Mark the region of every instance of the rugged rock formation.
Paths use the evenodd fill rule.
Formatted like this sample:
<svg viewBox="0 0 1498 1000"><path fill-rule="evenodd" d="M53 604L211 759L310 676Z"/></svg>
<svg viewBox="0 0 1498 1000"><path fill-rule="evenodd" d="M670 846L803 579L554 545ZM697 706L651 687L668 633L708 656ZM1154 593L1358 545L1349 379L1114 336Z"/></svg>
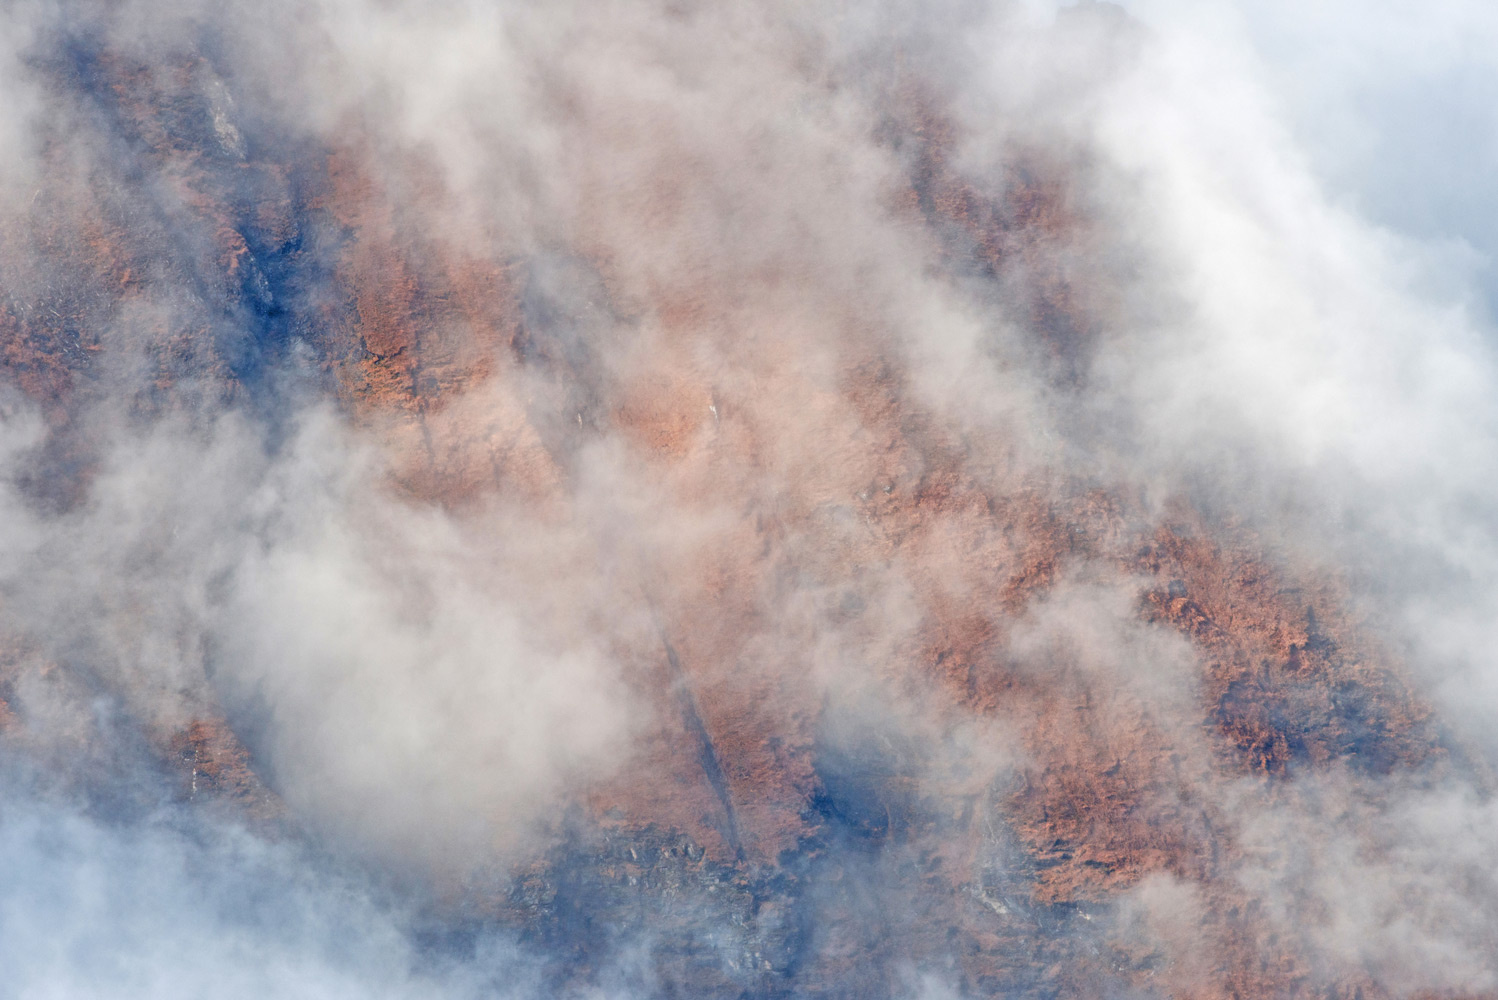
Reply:
<svg viewBox="0 0 1498 1000"><path fill-rule="evenodd" d="M324 398L381 449L398 502L467 519L511 509L591 533L584 549L624 613L599 628L647 711L618 770L573 789L539 844L437 876L430 948L463 955L477 926L507 927L544 959L554 987L621 981L666 996L885 996L940 981L973 996L1383 996L1377 976L1313 950L1283 912L1245 877L1244 815L1293 805L1321 775L1349 775L1375 810L1382 779L1433 783L1455 770L1486 788L1481 765L1446 736L1406 671L1323 566L1300 566L1248 521L1177 495L1164 505L1107 469L1020 459L1001 422L962 424L917 384L908 350L864 307L759 248L686 267L634 265L619 217L665 240L700 223L704 169L683 160L678 178L650 173L686 148L644 153L646 179L583 194L625 206L572 221L567 244L453 235L434 221L451 209L438 169L356 133L338 146L235 110L210 57L183 51L162 63L79 42L44 67L79 121L55 123L43 149L50 177L0 224L0 340L8 383L45 417L21 483L30 502L52 517L86 508L116 410L133 420L233 406L274 428L295 399ZM874 140L905 173L885 194L895 227L976 301L1004 307L1060 406L1083 393L1116 278L1094 252L1104 235L1074 183L1084 167L1041 149L1014 154L1004 176L970 177L953 163L960 125L913 73L886 89ZM119 698L187 806L233 809L283 836L300 836L279 801L258 722L202 686L163 711L127 677L30 653L37 636L9 635L0 676L0 727L14 748L53 723L17 707L15 688L56 681ZM70 136L83 123L107 140L80 163ZM603 153L652 140L622 121Z"/></svg>

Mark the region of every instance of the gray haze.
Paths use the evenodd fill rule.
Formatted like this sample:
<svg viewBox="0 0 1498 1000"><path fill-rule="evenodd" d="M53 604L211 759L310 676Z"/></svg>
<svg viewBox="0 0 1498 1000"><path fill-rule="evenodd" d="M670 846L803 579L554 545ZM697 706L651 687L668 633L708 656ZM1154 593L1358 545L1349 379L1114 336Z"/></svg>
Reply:
<svg viewBox="0 0 1498 1000"><path fill-rule="evenodd" d="M1127 484L1150 511L1184 495L1261 533L1267 546L1341 574L1352 601L1482 761L1492 761L1498 567L1498 373L1493 360L1494 204L1493 17L1475 5L1353 7L1151 3L1083 12L1020 4L524 4L339 0L251 7L184 3L11 4L0 15L0 278L14 301L41 302L76 278L35 219L83 191L194 248L183 188L98 130L90 103L58 80L74 31L160 67L206 38L217 47L200 80L223 163L241 163L258 142L362 149L394 203L444 252L530 260L537 298L572 311L570 342L605 387L645 385L695 401L680 464L667 469L539 376L501 367L415 430L338 409L298 332L265 380L268 403L221 394L202 342L248 343L248 323L165 265L121 311L79 309L78 351L98 347L77 423L103 456L76 504L37 500L46 404L12 393L0 424L0 600L22 729L0 738L22 766L0 808L0 966L14 996L533 996L543 962L493 926L450 953L422 942L423 905L465 892L563 836L568 805L650 764L641 736L660 707L642 696L669 645L712 638L671 636L717 580L705 559L749 544L744 511L785 509L818 529L782 541L800 575L761 590L741 659L706 673L710 691L806 693L807 703L850 704L847 727L920 748L915 787L990 789L1024 756L1017 734L880 672L918 641L917 588L972 602L961 541L842 579L843 561L867 536L847 498L922 474L846 463L833 445L868 430L834 398L839 363L869 354L889 359L948 432L982 458L996 493L1066 475ZM1436 787L1333 769L1287 793L1246 783L1200 791L1235 818L1248 858L1236 875L1333 970L1358 964L1394 993L1495 986L1492 805L1479 781L1456 777ZM876 139L891 66L906 58L928 76L961 127L951 163L978 184L1033 149L1076 176L1073 209L1089 223L1064 262L1101 322L1085 371L1067 380L1046 366L1018 296L948 272L937 244L897 210L892 192L907 165ZM1138 620L1135 593L1084 562L1018 615L1004 651L1023 677L1085 677L1189 731L1198 663L1179 634ZM212 709L232 715L285 811L261 827L191 808L150 765L150 744ZM511 449L505 488L466 506L433 503L402 489L410 453L435 455L473 425ZM1116 921L1189 957L1199 948L1195 888L1163 875L1130 890ZM547 405L574 440L563 461L516 427ZM626 942L597 961L621 994L651 994ZM605 310L594 278L558 248L575 245L613 262ZM156 403L161 356L195 373ZM944 981L912 973L905 993L946 997ZM160 329L206 330L196 343L163 345Z"/></svg>

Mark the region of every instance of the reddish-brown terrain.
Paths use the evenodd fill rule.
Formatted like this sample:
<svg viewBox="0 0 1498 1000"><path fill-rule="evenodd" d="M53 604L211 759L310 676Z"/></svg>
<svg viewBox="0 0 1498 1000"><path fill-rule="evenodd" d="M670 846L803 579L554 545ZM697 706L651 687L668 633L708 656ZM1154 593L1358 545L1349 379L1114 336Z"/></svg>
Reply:
<svg viewBox="0 0 1498 1000"><path fill-rule="evenodd" d="M680 232L704 181L688 156L669 176L579 193L616 206L572 220L566 246L476 239L430 223L450 209L437 166L381 147L378 135L269 144L250 133L246 155L216 147L204 103L209 61L184 55L155 67L103 50L89 57L88 105L153 183L150 199L104 183L109 162L72 163L65 129L43 145L58 174L0 222L0 342L7 381L45 421L23 491L46 517L84 508L103 462L109 407L146 421L223 406L276 411L272 369L297 356L310 389L378 450L392 503L443 512L471 530L570 531L568 569L517 565L511 573L598 575L613 605L583 593L572 616L593 624L643 711L617 766L568 786L545 833L463 871L438 870L438 919L494 921L549 958L556 984L591 983L624 940L642 940L657 989L674 996L886 996L933 978L971 996L1377 997L1392 994L1375 970L1318 949L1295 930L1322 902L1267 897L1239 832L1256 811L1298 811L1319 780L1344 781L1373 809L1382 788L1460 775L1486 790L1486 771L1445 735L1411 675L1324 564L1301 564L1255 521L1067 463L1027 457L1000 420L965 424L920 385L909 350L872 308L731 247L691 268L632 263L621 217L643 234ZM1037 379L1059 402L1084 392L1116 276L1088 264L1108 237L1076 191L1082 167L1040 149L1011 156L1007 175L973 179L953 163L963 126L912 80L892 84L875 138L906 171L885 204L916 256L984 289L1024 331ZM206 687L160 713L128 679L97 672L50 682L112 692L132 709L181 800L241 814L275 836L297 835L252 731ZM48 720L13 709L14 691L75 670L23 632L6 636L0 670L0 727L16 748Z"/></svg>

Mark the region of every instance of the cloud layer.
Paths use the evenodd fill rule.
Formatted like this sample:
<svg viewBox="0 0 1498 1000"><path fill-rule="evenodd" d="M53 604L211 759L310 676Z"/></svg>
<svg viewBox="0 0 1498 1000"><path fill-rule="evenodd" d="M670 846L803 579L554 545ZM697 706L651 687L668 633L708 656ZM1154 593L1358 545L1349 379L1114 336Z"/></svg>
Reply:
<svg viewBox="0 0 1498 1000"><path fill-rule="evenodd" d="M0 730L14 790L0 819L0 935L18 995L346 995L933 995L1491 991L1489 648L1498 555L1486 498L1498 476L1490 305L1491 213L1472 183L1492 129L1468 91L1486 72L1471 43L1494 27L1475 7L1306 14L1261 6L943 4L417 4L324 0L310 5L18 3L0 21L0 332L8 367L0 414ZM1430 126L1418 151L1386 157L1397 129L1466 117L1482 142Z"/></svg>

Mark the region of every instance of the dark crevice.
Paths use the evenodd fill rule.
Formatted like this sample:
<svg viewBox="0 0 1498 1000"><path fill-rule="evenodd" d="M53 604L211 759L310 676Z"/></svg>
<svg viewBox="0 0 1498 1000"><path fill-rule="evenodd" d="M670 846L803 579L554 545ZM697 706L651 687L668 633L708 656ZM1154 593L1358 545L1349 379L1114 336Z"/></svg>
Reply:
<svg viewBox="0 0 1498 1000"><path fill-rule="evenodd" d="M699 762L723 809L725 823L720 831L740 862L744 861L744 853L732 801L725 774L710 736L701 718L689 680L671 643L662 638L672 676L672 683L680 703L685 727L695 742Z"/></svg>

